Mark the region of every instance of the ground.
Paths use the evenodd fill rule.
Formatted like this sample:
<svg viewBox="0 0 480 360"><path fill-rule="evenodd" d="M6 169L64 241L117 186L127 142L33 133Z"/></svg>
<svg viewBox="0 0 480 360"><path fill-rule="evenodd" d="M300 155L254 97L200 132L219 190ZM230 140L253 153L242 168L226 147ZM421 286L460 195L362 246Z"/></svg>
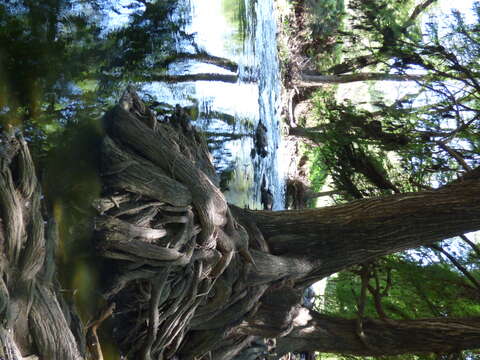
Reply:
<svg viewBox="0 0 480 360"><path fill-rule="evenodd" d="M282 93L281 92L282 127L281 131L285 152L288 156L288 165L286 173L288 179L293 179L303 182L308 188L310 184L310 166L306 152L305 141L297 137L289 135L289 129L299 125L308 126L309 117L312 111L312 104L309 97L313 90L299 88L296 84L296 79L299 79L299 72L304 69L311 60L305 53L310 45L308 41L309 34L308 25L308 17L301 3L293 6L285 0L275 1L276 6L277 24L278 30L277 34L278 50L280 60ZM327 187L321 191L332 190Z"/></svg>

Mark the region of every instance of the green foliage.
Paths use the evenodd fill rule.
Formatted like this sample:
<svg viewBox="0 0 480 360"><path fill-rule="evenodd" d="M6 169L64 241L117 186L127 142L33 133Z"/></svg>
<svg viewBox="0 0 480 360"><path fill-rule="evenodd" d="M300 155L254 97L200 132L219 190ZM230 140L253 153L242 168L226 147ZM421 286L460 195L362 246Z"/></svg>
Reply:
<svg viewBox="0 0 480 360"><path fill-rule="evenodd" d="M449 316L453 317L480 316L480 309L477 290L460 274L447 264L437 261L420 265L417 259L407 255L395 255L382 259L371 266L371 273L370 286L388 290L382 298L382 308L388 317L394 319L410 319ZM357 273L359 269L353 269L349 272L343 272L329 280L325 296L327 300L325 310L330 313L352 318L357 317L357 302L359 297L361 282ZM367 298L364 316L375 318L379 316L374 303L374 299L370 291Z"/></svg>
<svg viewBox="0 0 480 360"><path fill-rule="evenodd" d="M456 11L448 18L431 18L421 37L418 25L407 24L413 4L408 2L370 1L351 1L350 6L357 7L356 18L351 24L349 38L352 43L364 36L366 40L360 46L351 48L347 56L358 59L358 49L363 46L364 54L373 54L376 60L384 61L383 67L407 74L413 69L429 74L410 93L397 100L388 100L377 91L371 91L372 102L368 104L337 103L334 91L323 90L316 93L312 100L317 121L311 128L310 140L315 142L319 156L315 157L332 177L336 188L348 192L347 199L383 195L387 193L417 191L446 184L468 170L480 166L479 138L478 134L480 106L477 95L480 89L478 81L480 51L479 24L480 5L476 1L474 5L475 22L469 22ZM454 258L454 262L442 253L423 248L384 258L372 264L365 264L331 278L327 285L323 310L339 316L357 318L362 282L359 274L368 266L369 279L365 310L362 316L376 318L384 316L394 319L408 319L438 317L464 317L480 315L479 290L475 280L480 278L478 252L454 239L442 244L443 249ZM363 69L366 64L346 61L335 68L340 72ZM419 356L401 356L400 359L433 359L433 355ZM465 352L463 358L475 358L475 353ZM373 62L370 69L378 69L377 63ZM379 312L378 297L382 305ZM352 359L361 357L340 357Z"/></svg>
<svg viewBox="0 0 480 360"><path fill-rule="evenodd" d="M336 35L344 30L344 24L346 17L345 6L343 0L329 0L325 1L319 0L310 0L305 3L309 14L309 24L311 35L309 51L308 55L314 58L317 68L322 69L329 68L340 60L343 47L343 43L336 41Z"/></svg>
<svg viewBox="0 0 480 360"><path fill-rule="evenodd" d="M309 161L309 178L312 190L316 192L320 192L327 179L328 173L327 169L323 165L322 157L323 155L319 147L309 147L305 153L308 157Z"/></svg>
<svg viewBox="0 0 480 360"><path fill-rule="evenodd" d="M479 295L478 288L450 263L427 248L421 248L401 254L391 255L375 262L356 267L332 277L328 281L322 311L338 316L357 319L362 283L360 275L365 267L368 267L368 287L363 316L371 318L386 317L391 319L404 320L422 318L445 317L471 317L480 315ZM452 238L449 242L443 244L444 249L455 255L457 260L469 267L471 274L479 278L479 270L480 255L470 247ZM432 355L402 355L390 359L432 359ZM475 357L475 352L463 351L464 358ZM380 305L376 304L375 297L379 298ZM367 359L363 357L354 357L358 359Z"/></svg>
<svg viewBox="0 0 480 360"><path fill-rule="evenodd" d="M333 90L323 90L316 93L313 99L313 103L315 107L315 118L319 119L316 126L309 128L309 138L316 144L313 159L316 166L331 174L335 187L346 194L348 198L359 198L397 192L403 176L387 155L394 148L404 144L408 140L399 132L382 130L380 123L367 112L356 108L351 104L337 104L332 95ZM323 181L324 175L319 180ZM392 177L395 181L391 182Z"/></svg>
<svg viewBox="0 0 480 360"><path fill-rule="evenodd" d="M319 37L324 37L333 34L342 29L342 24L346 15L345 12L344 0L329 0L325 1L315 0L309 0L305 2L310 15L313 19L310 23L312 33L312 37L316 38Z"/></svg>
<svg viewBox="0 0 480 360"><path fill-rule="evenodd" d="M125 6L115 2L86 0L78 1L67 0L29 1L19 0L0 4L0 127L10 124L22 127L31 148L36 161L43 161L49 151L57 147L62 140L62 132L71 125L87 120L99 119L106 109L119 97L119 93L127 84L148 82L152 74L164 72L167 66L175 60L176 43L180 41L193 44L193 36L185 33L183 29L187 21L176 1L140 2L134 1ZM129 15L123 18L124 23L113 26L113 18L126 11ZM172 16L174 10L176 15L174 22Z"/></svg>

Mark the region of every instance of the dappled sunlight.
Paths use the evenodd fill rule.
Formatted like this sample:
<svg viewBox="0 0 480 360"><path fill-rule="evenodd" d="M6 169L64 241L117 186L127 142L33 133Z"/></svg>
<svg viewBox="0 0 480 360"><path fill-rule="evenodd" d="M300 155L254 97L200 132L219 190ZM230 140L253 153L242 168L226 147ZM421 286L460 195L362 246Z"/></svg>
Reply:
<svg viewBox="0 0 480 360"><path fill-rule="evenodd" d="M309 309L302 307L298 309L298 313L295 318L293 322L294 326L299 327L303 327L307 325L310 320L312 320ZM310 328L305 328L302 330L309 331L313 331L314 326Z"/></svg>

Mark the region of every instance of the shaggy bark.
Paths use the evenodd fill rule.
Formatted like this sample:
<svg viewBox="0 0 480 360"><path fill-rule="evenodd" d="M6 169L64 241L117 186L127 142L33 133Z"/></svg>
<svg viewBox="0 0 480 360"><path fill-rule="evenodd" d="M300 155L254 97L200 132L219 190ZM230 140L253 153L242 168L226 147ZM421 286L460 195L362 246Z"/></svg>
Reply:
<svg viewBox="0 0 480 360"><path fill-rule="evenodd" d="M118 105L106 115L102 165L103 194L94 204L98 212L95 227L98 254L111 260L110 287L104 291L105 307L88 327L89 349L95 360L102 359L101 346L96 335L97 329L105 318L113 314L113 332L121 350L130 359L189 359L207 357L229 360L260 337L281 337L296 333L301 309L298 304L304 285L349 266L409 247L413 247L480 228L480 205L473 195L480 191L479 170L474 170L461 180L438 190L362 201L323 209L281 212L250 211L229 206L216 186L215 174L204 140L187 123L186 114L175 114L161 124L132 90L127 90ZM33 354L42 359L84 359L84 337L73 313L60 298L53 278L55 238L54 227L49 225L46 232L40 213L40 194L27 148L21 137L12 135L2 138L0 180L1 244L0 311L4 321L0 326L0 356L10 360Z"/></svg>
<svg viewBox="0 0 480 360"><path fill-rule="evenodd" d="M281 355L290 352L316 351L331 353L337 353L361 356L389 356L407 354L438 353L436 354L457 352L462 349L477 349L480 345L480 327L478 318L451 319L445 318L422 319L416 320L384 320L364 319L362 322L366 343L360 338L355 330L356 326L356 320L339 319L302 308L295 320L296 328L286 336L277 340L277 353Z"/></svg>
<svg viewBox="0 0 480 360"><path fill-rule="evenodd" d="M226 335L225 342L229 339L228 330L252 310L268 286L263 284L276 279L283 273L269 269L271 258L252 252L256 245L248 246L249 236L246 229L233 218L223 196L214 184L215 176L205 144L193 129L183 126L186 121L173 116L168 124L152 121L152 115L133 91L127 91L121 101L106 117L106 136L104 142L103 176L107 191L97 204L107 204L110 196L122 194L127 200L112 207L98 206L101 210L97 225L99 247L103 255L118 262L119 271L116 282L106 293L109 303L115 303L119 313L124 314L117 317L119 343L125 353L133 358L146 359L162 357L169 358L178 353L184 358L199 357L210 351L233 354L233 349L219 350L225 346L220 335L205 341L213 333ZM259 270L247 280L248 269L254 261ZM296 263L288 259L282 264L295 270Z"/></svg>
<svg viewBox="0 0 480 360"><path fill-rule="evenodd" d="M84 352L84 343L78 321L71 310L59 295L59 290L54 277L54 250L57 242L56 238L55 223L50 220L46 226L41 214L40 206L41 200L40 188L36 178L32 161L25 140L12 129L1 134L0 143L0 302L0 358L7 360L19 360L29 355L33 359L81 359Z"/></svg>
<svg viewBox="0 0 480 360"><path fill-rule="evenodd" d="M380 256L467 233L476 230L480 225L480 205L473 195L480 191L480 169L477 168L466 178L436 190L354 201L348 204L317 209L271 212L263 211L249 212L265 238L273 254L293 257L307 254L320 262L321 266L304 279L312 281L346 268L352 265L365 262Z"/></svg>
<svg viewBox="0 0 480 360"><path fill-rule="evenodd" d="M259 337L282 337L294 330L302 287L333 272L393 252L427 243L480 227L479 206L470 195L480 187L474 171L471 178L436 191L376 199L323 209L272 213L248 211L227 205L214 183L214 175L204 144L194 130L184 125L186 120L173 117L166 123L157 123L131 90L106 117L107 135L104 142L103 178L106 185L103 198L98 201L100 212L97 224L99 247L103 255L116 261L119 269L116 281L106 293L109 304L116 303L116 332L120 346L129 358L141 359L170 358L175 355L189 360L207 355L220 359L229 359Z"/></svg>

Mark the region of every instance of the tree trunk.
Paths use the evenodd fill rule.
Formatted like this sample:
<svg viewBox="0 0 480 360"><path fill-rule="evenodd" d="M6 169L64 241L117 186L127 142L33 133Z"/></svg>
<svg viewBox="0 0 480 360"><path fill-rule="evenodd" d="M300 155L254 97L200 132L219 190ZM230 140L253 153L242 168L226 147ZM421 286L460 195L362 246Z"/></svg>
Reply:
<svg viewBox="0 0 480 360"><path fill-rule="evenodd" d="M364 334L361 338L356 330L357 320L342 319L321 314L303 307L294 321L298 325L288 335L277 340L277 353L281 355L290 352L314 351L362 356L389 356L405 354L446 353L457 352L461 350L476 349L480 347L480 318L464 318L460 319L442 318L411 320L385 320L363 319L362 326Z"/></svg>
<svg viewBox="0 0 480 360"><path fill-rule="evenodd" d="M229 360L259 336L286 337L297 325L302 286L339 270L386 254L475 230L480 228L480 205L474 195L480 191L479 168L461 180L438 190L373 199L323 209L279 212L249 211L229 206L215 184L215 173L202 137L186 124L185 114L178 113L160 124L132 90L127 90L119 103L104 119L106 134L103 145L102 168L103 194L95 203L98 214L95 224L97 252L112 261L106 279L110 287L104 291L106 306L99 317L90 324L88 334L90 349L96 360L101 359L101 349L94 333L105 316L114 313L114 335L126 358L146 360L174 358L193 359L208 355L216 359ZM1 141L0 195L1 203L0 311L4 321L0 326L0 356L10 360L33 354L43 359L80 359L84 357L84 337L72 311L62 302L53 278L55 234L51 226L44 236L44 224L40 214L40 195L30 158L24 142L13 136Z"/></svg>
<svg viewBox="0 0 480 360"><path fill-rule="evenodd" d="M54 252L57 244L55 223L52 219L46 225L41 213L41 198L40 187L37 181L31 157L24 139L12 130L0 134L0 293L0 358L7 360L19 360L32 354L32 359L80 359L84 356L85 344L80 323L70 307L61 298L55 276L55 263Z"/></svg>
<svg viewBox="0 0 480 360"><path fill-rule="evenodd" d="M189 360L209 354L220 359L229 359L252 341L252 336L285 337L293 328L302 286L344 268L390 253L480 228L480 204L470 195L479 191L480 185L476 176L435 191L373 199L325 209L280 212L246 211L228 205L213 183L214 175L199 137L188 127L176 125L174 117L167 123L156 123L134 93L128 91L119 105L107 115L107 135L104 146L104 170L105 192L100 202L97 230L102 254L118 263L117 279L106 294L109 303L117 303L117 333L120 346L131 358L147 360L159 357L170 358L175 355ZM290 294L287 300L279 294Z"/></svg>
<svg viewBox="0 0 480 360"><path fill-rule="evenodd" d="M289 135L290 135L303 138L308 140L316 144L322 145L322 138L324 135L324 133L320 131L319 132L320 128L306 128L299 126L295 126L297 127L290 127L289 130Z"/></svg>
<svg viewBox="0 0 480 360"><path fill-rule="evenodd" d="M249 214L258 226L269 246L272 254L292 257L308 255L321 263L317 270L306 278L313 281L356 264L362 263L384 255L430 243L474 231L480 227L480 204L474 195L480 192L479 167L465 179L432 191L427 191L354 201L348 204L317 209L272 212L262 211L250 211Z"/></svg>
<svg viewBox="0 0 480 360"><path fill-rule="evenodd" d="M394 74L384 73L373 73L368 72L364 73L360 73L340 75L333 75L311 74L301 73L301 81L297 85L304 87L319 87L325 84L335 84L356 82L365 81L420 81L426 79L425 75Z"/></svg>

